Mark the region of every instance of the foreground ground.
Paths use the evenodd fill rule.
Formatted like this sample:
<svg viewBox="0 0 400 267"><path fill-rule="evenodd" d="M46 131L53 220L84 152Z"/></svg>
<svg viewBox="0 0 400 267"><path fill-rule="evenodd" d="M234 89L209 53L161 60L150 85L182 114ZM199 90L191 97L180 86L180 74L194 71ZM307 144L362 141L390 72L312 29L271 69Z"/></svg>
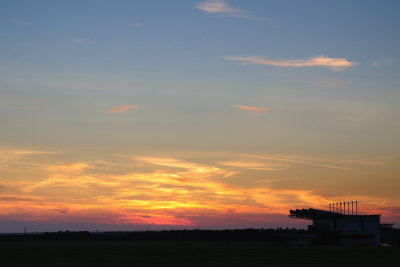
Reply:
<svg viewBox="0 0 400 267"><path fill-rule="evenodd" d="M233 242L83 242L73 241L69 242L36 241L32 242L0 242L0 266L399 266L400 258L400 247L340 247L318 246L276 246L259 243Z"/></svg>

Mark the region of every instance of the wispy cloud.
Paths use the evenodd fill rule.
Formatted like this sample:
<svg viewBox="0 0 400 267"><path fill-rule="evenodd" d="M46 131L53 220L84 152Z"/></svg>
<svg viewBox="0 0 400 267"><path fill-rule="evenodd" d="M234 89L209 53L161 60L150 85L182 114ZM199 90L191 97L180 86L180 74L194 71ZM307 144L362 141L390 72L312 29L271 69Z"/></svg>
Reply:
<svg viewBox="0 0 400 267"><path fill-rule="evenodd" d="M236 61L246 64L251 64L268 65L282 67L323 67L331 69L331 70L340 71L345 69L351 67L358 65L357 62L350 61L344 58L331 58L323 55L319 55L308 59L302 60L297 59L293 60L273 60L257 56L243 57L224 57L224 59Z"/></svg>
<svg viewBox="0 0 400 267"><path fill-rule="evenodd" d="M134 223L189 225L202 224L206 225L213 222L208 220L198 221L198 216L221 216L225 222L247 214L255 214L275 213L286 214L289 205L293 202L307 204L318 202L323 203L329 201L309 191L299 190L279 190L270 188L264 184L249 188L239 186L226 179L234 174L232 171L206 164L200 164L175 158L149 157L139 157L133 159L157 166L148 172L132 172L120 175L114 174L92 173L95 163L91 163L91 168L86 168L87 162L82 162L53 166L49 167L50 172L48 177L37 182L33 182L24 188L24 197L41 197L37 200L19 199L20 205L43 213L55 218L60 211L67 209L70 216L90 216L99 209L108 214L121 214L113 222L136 224ZM246 160L246 163L232 162L226 162L222 165L241 165L241 168L256 168L261 166ZM0 205L5 210L9 211L13 208L6 203ZM88 199L85 203L79 203L82 198ZM17 211L27 213L26 209ZM269 164L263 164L264 169ZM9 195L14 197L19 195Z"/></svg>
<svg viewBox="0 0 400 267"><path fill-rule="evenodd" d="M80 44L86 46L88 46L92 44L93 42L92 40L85 38L78 38L80 39L75 39L72 41L76 44Z"/></svg>
<svg viewBox="0 0 400 267"><path fill-rule="evenodd" d="M135 157L134 160L137 160L142 161L149 164L157 165L166 167L170 167L189 170L195 173L207 173L207 174L211 173L218 174L222 175L226 177L233 175L235 173L228 171L226 171L216 167L209 167L211 166L197 164L174 158L156 157Z"/></svg>
<svg viewBox="0 0 400 267"><path fill-rule="evenodd" d="M130 109L137 109L140 107L136 105L121 105L123 106L118 106L108 110L107 113L113 114L117 114L128 111Z"/></svg>
<svg viewBox="0 0 400 267"><path fill-rule="evenodd" d="M30 25L33 23L20 19L14 19L13 22L19 25Z"/></svg>
<svg viewBox="0 0 400 267"><path fill-rule="evenodd" d="M286 168L286 164L276 163L268 163L256 161L252 161L246 160L245 161L241 160L234 160L232 161L226 161L218 162L218 164L225 166L236 168L248 169L250 170L271 171L282 170Z"/></svg>
<svg viewBox="0 0 400 267"><path fill-rule="evenodd" d="M232 107L243 110L254 112L260 115L267 111L268 109L269 108L261 107L246 106L238 105L233 105Z"/></svg>
<svg viewBox="0 0 400 267"><path fill-rule="evenodd" d="M370 65L370 66L375 67L381 67L391 65L393 61L392 59L386 59L382 60L376 60L371 62Z"/></svg>
<svg viewBox="0 0 400 267"><path fill-rule="evenodd" d="M233 17L237 17L246 19L257 20L264 20L266 19L262 18L252 15L249 11L242 9L236 8L228 4L226 1L222 0L210 0L196 4L196 8L203 11L207 13L220 15Z"/></svg>
<svg viewBox="0 0 400 267"><path fill-rule="evenodd" d="M140 23L133 23L128 26L131 28L140 28L144 26L144 24Z"/></svg>
<svg viewBox="0 0 400 267"><path fill-rule="evenodd" d="M48 170L52 172L79 172L89 167L90 167L90 165L86 163L80 162L79 163L75 163L59 165L52 165L48 167Z"/></svg>
<svg viewBox="0 0 400 267"><path fill-rule="evenodd" d="M0 160L7 160L18 159L26 156L33 155L53 154L58 154L62 152L60 151L44 151L34 150L14 149L4 149L0 148Z"/></svg>
<svg viewBox="0 0 400 267"><path fill-rule="evenodd" d="M60 160L35 163L41 168L41 172L33 176L28 170L17 182L12 179L2 180L2 195L0 199L0 220L22 219L36 221L79 220L81 221L136 225L142 224L155 225L166 225L222 227L236 227L240 224L247 228L256 225L271 225L273 216L280 220L285 218L289 209L295 207L308 207L325 208L332 200L309 189L295 189L289 186L280 188L270 183L270 179L258 179L256 174L247 172L247 170L267 171L262 176L268 176L267 172L272 170L286 172L290 166L303 165L339 169L344 167L331 161L301 156L270 155L226 154L221 158L219 153L217 162L206 160L199 154L174 156L157 152L154 156L144 155L128 155L108 158L108 161L94 159L75 162ZM386 197L373 199L372 203L383 203L381 209L394 208L399 209L400 205L396 199L390 199ZM16 162L8 162L0 171L2 177L10 176L10 171L4 176L4 169L15 170ZM359 202L368 203L372 198L357 196ZM238 182L239 177L254 181L250 183ZM397 214L396 210L388 211L384 215ZM279 178L278 173L272 173ZM24 160L19 164L25 164Z"/></svg>
<svg viewBox="0 0 400 267"><path fill-rule="evenodd" d="M344 80L340 77L334 77L332 78L327 78L317 79L315 82L315 83L318 87L333 88L347 88L349 87Z"/></svg>
<svg viewBox="0 0 400 267"><path fill-rule="evenodd" d="M338 163L334 162L331 161L333 160L323 160L319 158L310 158L298 156L286 155L277 156L273 155L258 155L242 154L242 156L252 158L269 160L270 161L275 161L286 162L294 164L306 165L311 166L321 167L334 169L351 170L351 168L346 166L343 166Z"/></svg>

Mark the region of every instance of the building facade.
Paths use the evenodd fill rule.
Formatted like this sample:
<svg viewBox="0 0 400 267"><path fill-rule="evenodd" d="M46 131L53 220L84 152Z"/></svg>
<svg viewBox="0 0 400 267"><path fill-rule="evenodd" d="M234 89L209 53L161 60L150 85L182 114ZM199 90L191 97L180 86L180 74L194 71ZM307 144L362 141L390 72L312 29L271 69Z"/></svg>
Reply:
<svg viewBox="0 0 400 267"><path fill-rule="evenodd" d="M354 245L380 245L380 215L356 215L344 214L336 212L314 209L309 209L302 209L290 210L290 214L289 217L294 218L312 220L312 225L308 226L309 231L315 235L316 243L331 244Z"/></svg>

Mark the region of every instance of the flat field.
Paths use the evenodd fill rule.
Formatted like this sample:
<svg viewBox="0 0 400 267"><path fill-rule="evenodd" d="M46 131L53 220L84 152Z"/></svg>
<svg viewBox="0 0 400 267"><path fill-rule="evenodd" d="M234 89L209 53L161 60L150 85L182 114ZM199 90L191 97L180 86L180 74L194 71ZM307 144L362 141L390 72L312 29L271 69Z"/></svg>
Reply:
<svg viewBox="0 0 400 267"><path fill-rule="evenodd" d="M30 242L0 242L0 255L1 259L0 266L400 266L400 247L350 247L328 246L287 246L269 245L261 243L231 242L118 242L85 242L73 241L69 242L37 241Z"/></svg>

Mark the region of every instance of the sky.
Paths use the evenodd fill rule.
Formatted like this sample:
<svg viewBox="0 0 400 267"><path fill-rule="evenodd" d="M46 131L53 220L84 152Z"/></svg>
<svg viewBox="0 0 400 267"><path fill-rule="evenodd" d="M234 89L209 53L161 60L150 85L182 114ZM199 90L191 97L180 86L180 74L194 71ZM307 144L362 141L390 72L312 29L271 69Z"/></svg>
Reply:
<svg viewBox="0 0 400 267"><path fill-rule="evenodd" d="M361 213L382 214L382 221L400 226L400 88L400 3L396 1L307 1L223 0L47 1L6 1L0 4L0 232L22 232L27 224L28 231L89 230L203 229L304 227L311 222L288 218L289 209L310 208L329 209L329 203L359 201Z"/></svg>

